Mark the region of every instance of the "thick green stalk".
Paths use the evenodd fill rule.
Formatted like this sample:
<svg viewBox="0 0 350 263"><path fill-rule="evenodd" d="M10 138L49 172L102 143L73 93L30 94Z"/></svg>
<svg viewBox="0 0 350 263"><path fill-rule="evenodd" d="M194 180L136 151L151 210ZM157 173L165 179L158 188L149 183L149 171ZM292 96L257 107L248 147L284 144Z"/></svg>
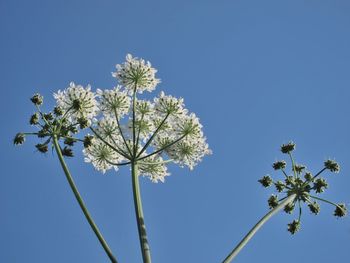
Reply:
<svg viewBox="0 0 350 263"><path fill-rule="evenodd" d="M112 252L107 243L100 232L97 226L93 220L77 188L65 162L59 145L56 136L53 136L53 143L57 154L61 165L66 177L73 192L87 220L98 239L100 243L104 249L112 263L117 263L117 259L113 256Z"/></svg>
<svg viewBox="0 0 350 263"><path fill-rule="evenodd" d="M285 207L285 205L291 202L295 199L296 195L297 194L292 194L282 201L279 205L272 209L263 217L261 219L248 233L240 242L230 253L223 261L223 263L227 263L231 262L256 233L269 219L279 211Z"/></svg>
<svg viewBox="0 0 350 263"><path fill-rule="evenodd" d="M132 177L132 182L133 192L134 204L137 222L139 238L142 252L143 262L146 263L151 263L151 259L150 248L148 243L146 229L145 225L144 220L142 205L140 190L137 164L134 162L131 163Z"/></svg>

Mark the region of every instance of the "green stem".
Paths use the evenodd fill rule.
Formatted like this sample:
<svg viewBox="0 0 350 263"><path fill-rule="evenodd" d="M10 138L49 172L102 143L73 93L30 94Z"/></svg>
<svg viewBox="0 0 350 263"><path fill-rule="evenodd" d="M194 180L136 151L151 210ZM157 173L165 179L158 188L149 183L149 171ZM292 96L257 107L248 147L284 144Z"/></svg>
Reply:
<svg viewBox="0 0 350 263"><path fill-rule="evenodd" d="M113 256L112 252L107 243L100 232L97 226L93 220L77 188L65 162L58 142L57 137L55 134L53 137L53 143L61 165L67 179L76 199L78 202L87 220L98 239L100 243L104 249L112 263L117 263L117 259Z"/></svg>
<svg viewBox="0 0 350 263"><path fill-rule="evenodd" d="M137 164L134 162L131 163L132 178L133 196L134 200L134 204L137 222L139 238L142 253L143 261L145 263L151 263L151 259L150 248L148 243L146 229L144 221L144 217L143 213L141 197L140 190Z"/></svg>
<svg viewBox="0 0 350 263"><path fill-rule="evenodd" d="M227 263L231 262L256 233L269 219L279 211L284 208L285 205L291 202L295 199L296 195L297 194L292 194L277 206L271 210L263 217L261 219L248 233L240 242L230 253L224 260L223 263Z"/></svg>

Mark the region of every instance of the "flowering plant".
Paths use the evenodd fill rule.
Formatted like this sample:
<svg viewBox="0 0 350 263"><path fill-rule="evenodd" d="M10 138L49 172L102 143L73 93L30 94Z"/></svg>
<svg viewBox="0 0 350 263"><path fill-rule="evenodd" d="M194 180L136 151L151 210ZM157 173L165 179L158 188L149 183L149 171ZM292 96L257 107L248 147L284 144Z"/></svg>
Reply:
<svg viewBox="0 0 350 263"><path fill-rule="evenodd" d="M116 65L116 72L111 73L120 83L111 89L92 91L89 85L85 87L72 83L64 90L55 92L56 105L51 112L42 112L43 97L39 94L35 94L31 99L37 110L30 118L30 124L38 128L37 132L19 133L14 137L14 144L18 145L23 143L27 135L37 136L41 141L34 146L39 152L46 153L51 145L55 150L65 175L80 206L86 218L112 263L118 262L91 216L75 184L72 176L65 162L65 158L74 156L73 147L75 143L82 143L84 147L83 152L86 162L91 163L95 169L103 173L112 169L117 172L120 166L130 165L135 211L143 262L151 263L151 254L147 236L140 191L139 180L140 175L149 178L153 183L164 182L169 174L167 165L172 162L182 167L187 167L192 170L204 157L212 153L207 143L198 117L185 108L184 100L161 92L152 101L141 97L144 93L154 91L160 81L156 76L157 70L152 67L151 63L139 58L127 54L125 63ZM288 225L288 231L294 234L300 229L301 203L307 203L310 210L317 215L319 211L319 205L315 200L323 201L332 204L336 207L334 215L340 217L346 215L346 208L344 204L337 204L310 194L311 192L320 193L327 187L326 181L318 176L327 169L333 172L339 172L339 166L334 160L327 160L324 164L324 168L314 176L310 172L306 172L302 178L306 166L295 164L291 153L295 149L295 144L291 142L281 147L281 152L289 155L292 163L292 176L285 171L286 161L280 161L273 163L273 169L282 171L285 177L284 181L279 180L275 182L270 176L265 176L259 181L265 188L274 184L278 192L286 194L280 200L275 194L269 198L268 203L271 209L251 230L222 262L230 262L239 252L263 224L273 215L283 208L288 213L292 212L297 203L299 210L299 218ZM87 130L82 137L78 134L83 130Z"/></svg>

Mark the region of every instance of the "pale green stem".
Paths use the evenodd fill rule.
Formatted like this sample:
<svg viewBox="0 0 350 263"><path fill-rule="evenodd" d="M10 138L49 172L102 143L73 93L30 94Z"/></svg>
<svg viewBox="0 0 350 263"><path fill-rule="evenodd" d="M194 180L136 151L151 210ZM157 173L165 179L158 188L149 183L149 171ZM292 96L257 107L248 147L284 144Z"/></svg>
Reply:
<svg viewBox="0 0 350 263"><path fill-rule="evenodd" d="M132 155L132 153L127 142L126 141L125 137L122 131L119 120L117 111L114 107L114 111L117 123L118 128L122 138L127 149L130 155L131 157Z"/></svg>
<svg viewBox="0 0 350 263"><path fill-rule="evenodd" d="M130 159L130 157L125 153L119 149L118 149L105 140L104 138L91 127L90 128L90 129L96 136L97 137L107 145L119 154L126 158L126 159Z"/></svg>
<svg viewBox="0 0 350 263"><path fill-rule="evenodd" d="M184 135L183 135L177 139L163 147L164 148L159 149L152 153L142 157L140 157L136 160L142 160L159 153L170 147L180 141L188 135L186 134Z"/></svg>
<svg viewBox="0 0 350 263"><path fill-rule="evenodd" d="M269 219L279 211L285 207L285 205L286 205L294 200L297 194L293 194L289 196L284 200L279 205L272 209L263 217L261 219L248 233L240 242L230 253L223 261L223 263L227 263L231 262L256 233Z"/></svg>
<svg viewBox="0 0 350 263"><path fill-rule="evenodd" d="M292 168L295 179L297 177L297 173L296 172L294 158L293 158L291 153L289 152L288 154L290 157L292 164Z"/></svg>
<svg viewBox="0 0 350 263"><path fill-rule="evenodd" d="M117 259L113 256L112 252L107 243L100 232L97 226L93 220L80 194L77 188L65 162L61 151L58 142L57 137L55 134L53 137L53 143L61 165L65 175L72 190L75 196L75 197L79 204L87 220L98 239L103 248L107 254L112 263L117 263Z"/></svg>
<svg viewBox="0 0 350 263"><path fill-rule="evenodd" d="M147 238L146 227L145 227L143 211L142 206L141 196L139 183L138 172L137 164L134 162L131 163L132 180L133 196L134 200L134 204L137 222L139 238L142 253L143 261L145 263L151 263L151 258L150 249Z"/></svg>
<svg viewBox="0 0 350 263"><path fill-rule="evenodd" d="M167 113L167 115L165 117L159 125L155 131L147 142L139 153L138 152L137 158L141 156L141 155L147 148L153 140L160 130L163 125L167 119L169 117L170 113Z"/></svg>

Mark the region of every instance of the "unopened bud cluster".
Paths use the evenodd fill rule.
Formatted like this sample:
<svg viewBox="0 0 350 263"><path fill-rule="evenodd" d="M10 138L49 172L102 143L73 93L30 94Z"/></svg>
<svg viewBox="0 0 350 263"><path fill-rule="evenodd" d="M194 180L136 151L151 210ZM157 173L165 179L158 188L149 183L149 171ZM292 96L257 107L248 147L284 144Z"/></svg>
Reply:
<svg viewBox="0 0 350 263"><path fill-rule="evenodd" d="M328 184L325 178L320 177L321 173L327 170L334 173L338 173L340 170L340 166L336 161L329 159L324 162L324 167L319 172L314 175L308 171L305 165L297 164L294 161L292 153L295 150L296 146L293 142L290 142L281 146L281 153L288 155L291 161L291 168L289 172L286 171L287 163L286 161L282 160L277 161L272 164L273 169L277 171L281 171L282 177L281 179L274 181L272 177L268 175L263 176L258 182L264 187L275 186L277 192L285 196L280 197L276 194L273 194L269 197L268 202L270 209L277 207L280 202L289 196L295 194L294 200L284 206L284 211L289 214L293 213L295 206L298 206L299 215L298 219L294 220L288 224L288 230L291 234L295 234L300 229L301 221L300 223L302 204L305 203L311 212L316 215L320 213L320 208L319 201L334 205L335 209L333 215L337 217L342 217L346 215L347 211L345 204L336 204L328 200L323 199L317 196L319 194L324 192L328 188Z"/></svg>

